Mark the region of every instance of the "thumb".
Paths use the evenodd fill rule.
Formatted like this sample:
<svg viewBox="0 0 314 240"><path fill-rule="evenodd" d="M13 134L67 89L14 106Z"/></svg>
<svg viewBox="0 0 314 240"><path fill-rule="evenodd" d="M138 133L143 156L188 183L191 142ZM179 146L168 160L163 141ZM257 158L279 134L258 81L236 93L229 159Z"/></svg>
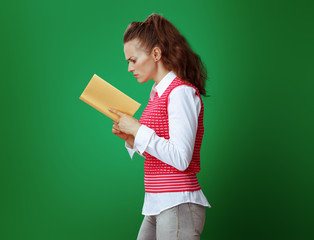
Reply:
<svg viewBox="0 0 314 240"><path fill-rule="evenodd" d="M107 109L111 112L112 112L117 115L121 117L122 115L123 114L119 111L115 109L109 108Z"/></svg>

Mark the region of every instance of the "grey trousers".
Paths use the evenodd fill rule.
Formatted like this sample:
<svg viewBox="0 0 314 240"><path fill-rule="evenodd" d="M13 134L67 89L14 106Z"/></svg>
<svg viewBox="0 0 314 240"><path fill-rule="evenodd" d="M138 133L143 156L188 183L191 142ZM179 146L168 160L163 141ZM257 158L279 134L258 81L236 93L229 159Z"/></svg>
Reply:
<svg viewBox="0 0 314 240"><path fill-rule="evenodd" d="M199 240L204 227L205 219L205 207L197 204L191 203L184 203L161 212L160 214L151 216L145 216L138 234L137 240Z"/></svg>

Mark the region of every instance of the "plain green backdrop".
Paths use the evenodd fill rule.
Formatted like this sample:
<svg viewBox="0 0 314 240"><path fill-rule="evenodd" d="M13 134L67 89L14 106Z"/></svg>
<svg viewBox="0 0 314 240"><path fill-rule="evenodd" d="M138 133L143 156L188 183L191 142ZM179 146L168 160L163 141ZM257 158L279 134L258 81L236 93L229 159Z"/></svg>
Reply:
<svg viewBox="0 0 314 240"><path fill-rule="evenodd" d="M139 118L147 103L152 81L141 85L127 70L122 41L124 31L131 21L143 21L152 13L159 13L171 21L187 39L193 50L201 56L208 71L207 90L211 97L203 98L205 109L204 123L205 133L201 153L201 171L198 175L201 187L213 208L208 209L202 239L228 240L237 239L314 239L312 228L313 220L313 127L314 63L313 5L308 1L233 0L155 1L59 1L19 1L1 1L0 13L1 39L1 183L1 213L0 238L4 240L70 240L135 239L143 217L141 213L144 195L143 174L143 159L137 155L132 161L128 155L123 142L111 133L112 121L78 98L95 72L142 104L135 117Z"/></svg>

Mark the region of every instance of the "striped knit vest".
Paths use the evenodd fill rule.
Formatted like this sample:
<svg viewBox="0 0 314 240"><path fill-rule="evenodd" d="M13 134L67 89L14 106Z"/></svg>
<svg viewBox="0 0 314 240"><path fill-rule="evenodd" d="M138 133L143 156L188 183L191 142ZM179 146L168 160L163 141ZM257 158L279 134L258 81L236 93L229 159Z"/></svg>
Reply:
<svg viewBox="0 0 314 240"><path fill-rule="evenodd" d="M146 157L145 158L144 168L145 174L144 180L145 186L145 192L152 193L174 192L191 191L201 190L196 175L200 170L200 150L204 132L203 119L203 115L204 111L203 104L200 94L197 88L188 82L183 82L180 78L176 77L160 97L156 94L153 100L150 99L139 121L141 123L154 130L158 136L169 140L169 125L167 107L169 95L174 88L183 85L187 85L192 87L196 90L196 94L199 96L201 103L201 109L198 120L198 126L192 159L189 166L185 171L181 171L163 162L151 155L145 152Z"/></svg>

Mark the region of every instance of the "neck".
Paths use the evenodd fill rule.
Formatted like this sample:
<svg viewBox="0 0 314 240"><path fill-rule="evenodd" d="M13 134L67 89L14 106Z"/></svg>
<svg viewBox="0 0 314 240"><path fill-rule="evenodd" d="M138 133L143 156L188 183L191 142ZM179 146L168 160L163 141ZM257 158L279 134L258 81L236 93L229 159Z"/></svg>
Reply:
<svg viewBox="0 0 314 240"><path fill-rule="evenodd" d="M155 76L151 79L156 83L157 86L158 84L170 71L171 70L166 69L163 64L159 61L157 64L157 68Z"/></svg>

